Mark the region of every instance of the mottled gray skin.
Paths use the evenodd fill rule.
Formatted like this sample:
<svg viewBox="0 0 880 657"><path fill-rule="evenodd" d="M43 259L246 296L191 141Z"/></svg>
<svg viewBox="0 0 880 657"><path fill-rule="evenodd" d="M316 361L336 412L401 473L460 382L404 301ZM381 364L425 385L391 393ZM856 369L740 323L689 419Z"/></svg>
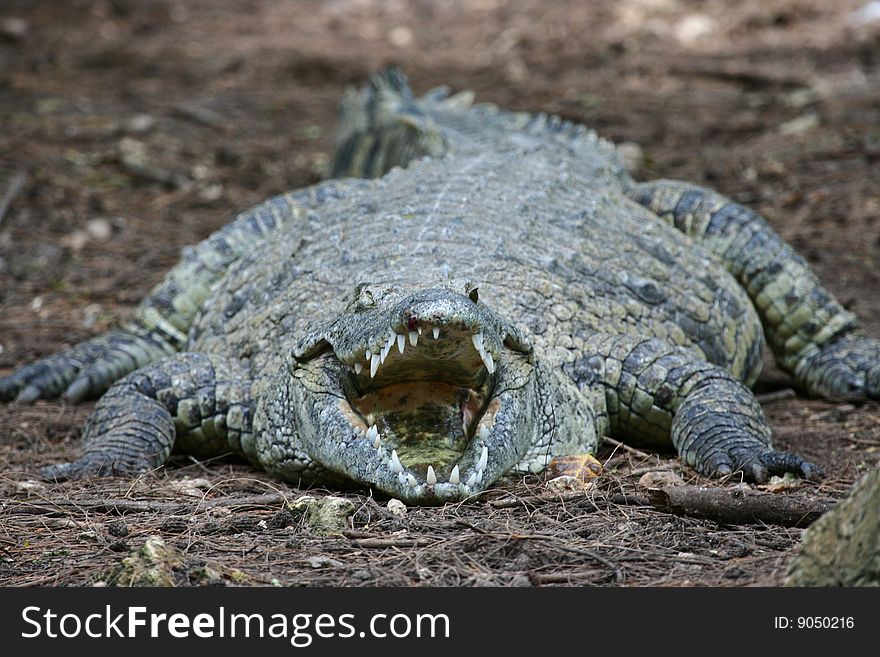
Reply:
<svg viewBox="0 0 880 657"><path fill-rule="evenodd" d="M61 394L75 400L100 392L125 374L101 399L85 431L86 453L78 462L50 467L44 474L56 479L143 471L163 463L173 449L203 456L231 451L292 482L363 485L417 504L468 498L508 473L540 471L556 456L594 451L602 434L648 446L674 445L686 462L707 475L741 472L748 480L788 471L812 478L820 469L797 456L772 450L769 426L747 386L757 378L765 334L780 364L811 395L877 397L880 392L880 343L860 335L856 320L823 289L805 264L756 214L706 189L668 181L635 184L624 171L611 146L583 128L549 116L506 113L439 90L415 101L399 74L391 71L346 98L333 174L346 177L266 201L194 248L139 307L130 325L0 379L0 398L28 400Z"/></svg>
<svg viewBox="0 0 880 657"><path fill-rule="evenodd" d="M856 482L846 499L841 502L807 529L803 536L799 552L790 564L786 584L792 586L880 586L880 467L876 467Z"/></svg>

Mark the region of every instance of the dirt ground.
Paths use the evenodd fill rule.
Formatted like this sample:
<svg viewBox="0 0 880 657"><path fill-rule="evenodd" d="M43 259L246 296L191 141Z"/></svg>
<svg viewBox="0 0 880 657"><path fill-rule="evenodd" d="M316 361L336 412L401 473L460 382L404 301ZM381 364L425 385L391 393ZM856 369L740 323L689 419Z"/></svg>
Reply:
<svg viewBox="0 0 880 657"><path fill-rule="evenodd" d="M674 0L464 0L194 1L152 0L6 0L0 8L0 374L96 334L119 322L176 261L182 246L200 241L238 212L268 196L317 181L332 149L336 106L343 90L386 64L400 64L418 92L442 83L511 109L551 112L590 126L629 149L640 179L670 176L710 185L759 210L812 264L828 287L880 337L880 21L865 23L858 11L867 1L745 0L741 2ZM141 479L48 485L35 480L36 467L75 455L81 426L93 406L40 402L31 406L0 405L0 585L85 585L104 581L127 554L155 535L179 551L172 575L175 584L386 585L538 585L729 586L779 585L803 530L768 524L736 526L664 513L645 504L640 478L646 472L678 472L688 483L708 483L667 455L649 455L607 444L599 455L607 471L589 494L552 496L539 476L503 485L474 503L410 509L401 518L365 494L347 494L355 510L344 533L321 537L284 504L303 492L232 461L200 463L185 459ZM800 453L826 468L825 480L795 485L794 492L839 499L858 475L880 460L880 404L833 404L788 395L786 376L770 366L758 384L778 447Z"/></svg>

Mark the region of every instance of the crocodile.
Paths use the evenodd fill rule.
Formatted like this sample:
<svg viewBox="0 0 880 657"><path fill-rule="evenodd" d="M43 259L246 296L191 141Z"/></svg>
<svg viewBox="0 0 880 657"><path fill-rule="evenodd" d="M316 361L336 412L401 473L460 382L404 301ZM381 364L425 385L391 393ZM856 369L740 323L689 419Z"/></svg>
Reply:
<svg viewBox="0 0 880 657"><path fill-rule="evenodd" d="M40 471L51 480L141 473L161 466L174 450L201 458L232 452L294 485L359 486L418 505L470 499L506 476L541 472L557 457L595 452L603 435L652 449L674 447L682 460L703 475L759 481L787 471L806 478L822 477L822 469L799 455L773 449L770 428L750 388L759 374L765 340L779 365L809 396L880 398L880 342L864 334L856 317L825 290L805 261L755 212L708 188L670 179L638 182L628 173L613 145L583 126L548 115L505 111L439 87L416 98L399 70L376 73L364 88L347 92L342 104L338 141L328 180L257 204L181 256L181 260L139 305L126 325L28 365L0 379L0 400L24 402L60 396L73 403L103 393L85 427L82 457Z"/></svg>

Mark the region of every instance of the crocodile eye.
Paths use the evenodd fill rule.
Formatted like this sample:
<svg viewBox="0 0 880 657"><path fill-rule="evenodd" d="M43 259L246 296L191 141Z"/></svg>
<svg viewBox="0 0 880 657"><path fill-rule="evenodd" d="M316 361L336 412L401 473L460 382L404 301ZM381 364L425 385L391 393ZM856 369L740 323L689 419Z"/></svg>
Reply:
<svg viewBox="0 0 880 657"><path fill-rule="evenodd" d="M365 285L358 285L355 291L354 309L357 311L370 309L375 307L376 303L372 293Z"/></svg>
<svg viewBox="0 0 880 657"><path fill-rule="evenodd" d="M479 301L479 297L478 288L474 287L468 292L468 296L474 303L478 303Z"/></svg>

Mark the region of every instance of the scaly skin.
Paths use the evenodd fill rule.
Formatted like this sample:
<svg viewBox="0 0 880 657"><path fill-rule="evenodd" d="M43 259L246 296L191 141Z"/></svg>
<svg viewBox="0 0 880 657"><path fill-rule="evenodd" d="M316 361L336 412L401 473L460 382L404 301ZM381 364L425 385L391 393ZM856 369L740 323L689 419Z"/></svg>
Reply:
<svg viewBox="0 0 880 657"><path fill-rule="evenodd" d="M386 71L365 90L347 96L333 172L340 176L381 176L378 180L343 178L269 200L193 249L136 311L135 326L162 348L127 360L80 347L0 379L0 395L28 400L67 391L72 397L94 394L139 365L109 389L85 431L86 453L77 463L51 467L45 475L58 478L144 471L161 463L172 448L200 455L230 449L290 482L357 483L416 504L465 499L509 473L541 471L554 456L594 451L602 434L645 445L673 444L687 463L709 476L738 472L755 481L787 471L814 478L821 471L801 457L773 450L767 423L747 386L757 377L765 333L780 363L808 393L878 397L879 343L860 334L856 320L825 292L807 267L759 216L709 190L667 181L635 184L625 173L611 146L583 128L543 115L512 114L435 91L414 100L399 74ZM188 352L159 360L173 348Z"/></svg>

